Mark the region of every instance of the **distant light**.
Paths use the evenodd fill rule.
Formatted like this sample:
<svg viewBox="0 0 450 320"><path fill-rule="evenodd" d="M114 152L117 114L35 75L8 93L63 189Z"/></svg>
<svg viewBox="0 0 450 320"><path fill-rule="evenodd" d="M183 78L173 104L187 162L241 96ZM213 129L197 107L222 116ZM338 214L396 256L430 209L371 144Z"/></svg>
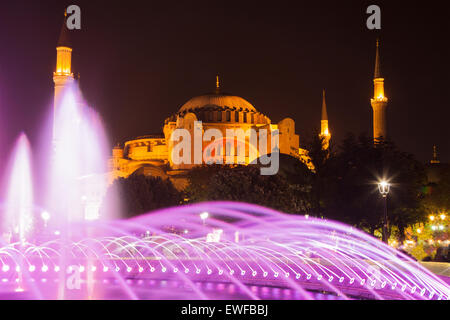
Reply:
<svg viewBox="0 0 450 320"><path fill-rule="evenodd" d="M431 230L437 230L437 228L434 224L431 228L433 229Z"/></svg>
<svg viewBox="0 0 450 320"><path fill-rule="evenodd" d="M430 221L434 221L435 220L435 216L434 215L430 215L429 217Z"/></svg>
<svg viewBox="0 0 450 320"><path fill-rule="evenodd" d="M444 226L442 225L440 225L439 228L439 230L444 230Z"/></svg>
<svg viewBox="0 0 450 320"><path fill-rule="evenodd" d="M56 231L53 233L57 236L60 235L60 231Z"/></svg>
<svg viewBox="0 0 450 320"><path fill-rule="evenodd" d="M190 232L188 230L184 230L184 234L188 234Z"/></svg>
<svg viewBox="0 0 450 320"><path fill-rule="evenodd" d="M441 220L445 220L446 219L446 215L445 214L441 214L440 216Z"/></svg>
<svg viewBox="0 0 450 320"><path fill-rule="evenodd" d="M2 270L4 272L8 272L10 269L9 265L3 265Z"/></svg>
<svg viewBox="0 0 450 320"><path fill-rule="evenodd" d="M200 218L203 220L205 220L209 217L209 213L207 212L203 212L200 214Z"/></svg>
<svg viewBox="0 0 450 320"><path fill-rule="evenodd" d="M417 233L419 233L419 234L423 231L421 229L417 229Z"/></svg>
<svg viewBox="0 0 450 320"><path fill-rule="evenodd" d="M45 221L51 220L50 219L50 213L47 211L43 211L41 214L42 219Z"/></svg>

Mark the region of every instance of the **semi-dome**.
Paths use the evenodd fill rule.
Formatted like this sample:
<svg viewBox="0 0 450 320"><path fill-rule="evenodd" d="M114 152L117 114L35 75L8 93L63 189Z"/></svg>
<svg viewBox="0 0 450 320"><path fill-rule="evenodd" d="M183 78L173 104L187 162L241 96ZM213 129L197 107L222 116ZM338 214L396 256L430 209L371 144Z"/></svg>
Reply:
<svg viewBox="0 0 450 320"><path fill-rule="evenodd" d="M179 113L189 112L205 108L210 108L239 109L250 112L257 112L255 108L246 100L240 97L229 94L223 93L211 93L192 98L187 102L180 108Z"/></svg>

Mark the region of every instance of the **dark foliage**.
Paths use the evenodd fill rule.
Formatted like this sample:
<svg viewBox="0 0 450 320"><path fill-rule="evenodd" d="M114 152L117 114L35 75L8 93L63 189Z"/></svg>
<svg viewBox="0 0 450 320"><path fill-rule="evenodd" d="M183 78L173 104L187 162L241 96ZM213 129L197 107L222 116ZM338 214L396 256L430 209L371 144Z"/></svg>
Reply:
<svg viewBox="0 0 450 320"><path fill-rule="evenodd" d="M104 205L110 203L116 203L116 198L120 199L120 205L121 217L127 218L132 217L161 208L179 205L183 201L182 193L176 190L170 180L164 180L159 177L154 177L134 174L125 179L121 178L117 180L109 187L101 210L108 210Z"/></svg>
<svg viewBox="0 0 450 320"><path fill-rule="evenodd" d="M289 213L306 213L309 209L309 195L311 188L308 180L311 174L304 164L292 157L280 155L280 169L278 174L270 176L265 176L261 175L259 167L255 165L243 166L204 166L193 169L190 173L189 178L189 186L186 191L191 202L222 200L247 202L269 207Z"/></svg>
<svg viewBox="0 0 450 320"><path fill-rule="evenodd" d="M399 151L392 142L381 141L374 145L372 139L363 134L358 137L348 135L337 152L330 151L328 155L315 151L321 145L317 142L312 142L311 156L316 169L315 182L313 192L315 201L313 210L322 215L364 228L371 233L382 225L383 202L377 187L377 182L385 178L392 184L388 199L389 217L390 224L398 227L401 235L408 225L416 222L422 218L423 212L420 208L420 202L422 198L421 188L427 182L423 165L414 159L412 155Z"/></svg>

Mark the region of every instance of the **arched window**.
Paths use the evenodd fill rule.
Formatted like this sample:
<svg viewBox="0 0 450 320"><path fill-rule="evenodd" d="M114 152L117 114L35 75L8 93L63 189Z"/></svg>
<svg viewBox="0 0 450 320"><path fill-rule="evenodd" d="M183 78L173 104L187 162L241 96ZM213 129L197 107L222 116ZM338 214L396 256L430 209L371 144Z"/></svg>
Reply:
<svg viewBox="0 0 450 320"><path fill-rule="evenodd" d="M229 122L231 121L231 112L230 111L226 111L226 121Z"/></svg>
<svg viewBox="0 0 450 320"><path fill-rule="evenodd" d="M228 142L226 144L226 151L225 149L226 156L230 156L231 154L231 144L232 143Z"/></svg>

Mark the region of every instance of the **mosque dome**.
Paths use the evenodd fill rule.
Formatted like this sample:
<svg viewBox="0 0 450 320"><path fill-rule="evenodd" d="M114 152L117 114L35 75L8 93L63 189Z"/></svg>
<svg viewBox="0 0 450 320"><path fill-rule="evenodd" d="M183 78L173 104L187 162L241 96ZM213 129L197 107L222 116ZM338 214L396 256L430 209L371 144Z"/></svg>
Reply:
<svg viewBox="0 0 450 320"><path fill-rule="evenodd" d="M201 111L199 109L214 110L225 110L229 109L241 111L246 112L252 112L257 113L256 109L246 100L238 96L233 95L221 92L220 88L219 75L216 78L216 87L215 92L199 96L192 98L188 101L180 108L179 113L183 114L184 113Z"/></svg>
<svg viewBox="0 0 450 320"><path fill-rule="evenodd" d="M229 94L223 93L211 93L199 96L193 98L188 101L180 108L179 113L183 113L188 112L197 111L200 109L231 109L240 110L248 112L257 112L253 105L252 105L246 100L240 97Z"/></svg>

